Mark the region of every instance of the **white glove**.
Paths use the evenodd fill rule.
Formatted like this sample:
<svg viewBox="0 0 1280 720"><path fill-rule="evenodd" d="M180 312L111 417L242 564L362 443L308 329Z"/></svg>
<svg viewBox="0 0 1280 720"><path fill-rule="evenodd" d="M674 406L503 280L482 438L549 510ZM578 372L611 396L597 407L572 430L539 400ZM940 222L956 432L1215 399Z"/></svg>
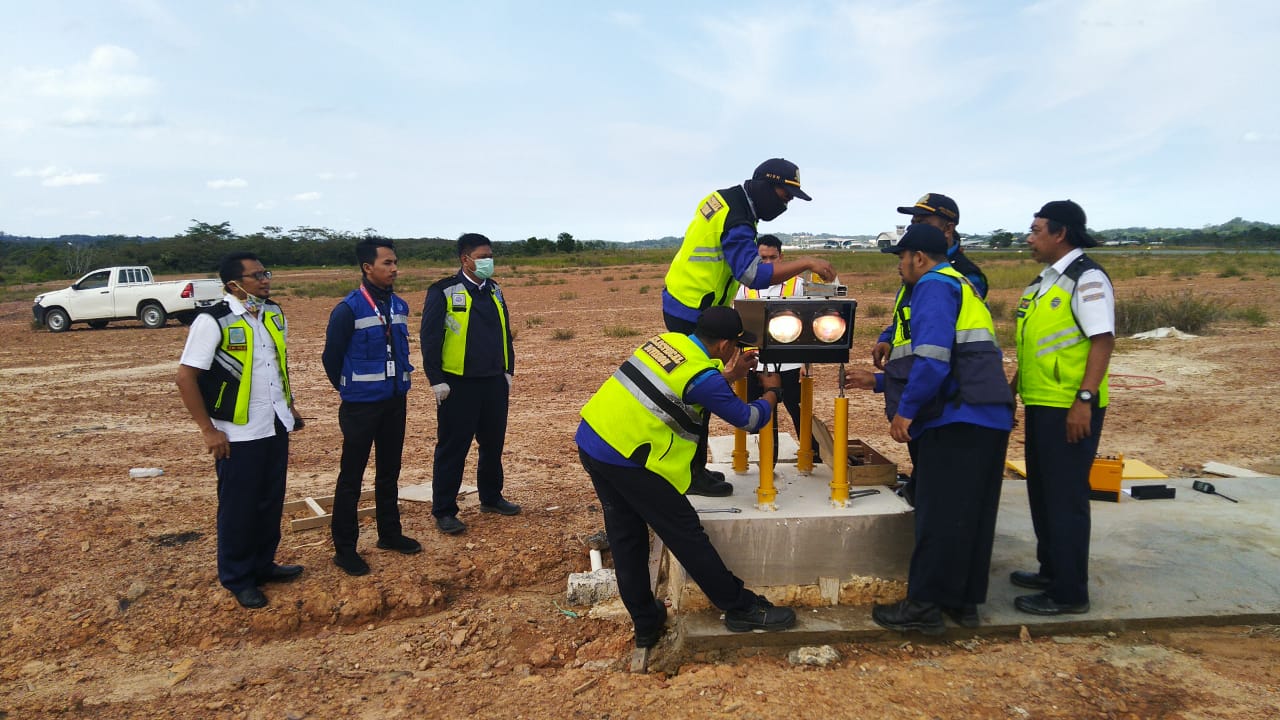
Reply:
<svg viewBox="0 0 1280 720"><path fill-rule="evenodd" d="M441 384L432 385L431 388L435 396L438 408L443 403L450 393L450 386L446 383L439 383Z"/></svg>
<svg viewBox="0 0 1280 720"><path fill-rule="evenodd" d="M511 390L513 383L513 375L509 373L504 374L508 384L509 391Z"/></svg>

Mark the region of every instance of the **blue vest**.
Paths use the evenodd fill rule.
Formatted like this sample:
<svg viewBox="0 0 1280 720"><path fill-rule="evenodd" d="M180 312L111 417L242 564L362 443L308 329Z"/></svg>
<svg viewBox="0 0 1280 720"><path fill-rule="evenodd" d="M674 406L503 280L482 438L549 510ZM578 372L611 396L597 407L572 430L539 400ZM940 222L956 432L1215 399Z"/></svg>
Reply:
<svg viewBox="0 0 1280 720"><path fill-rule="evenodd" d="M410 390L412 367L409 360L408 306L404 300L392 293L390 301L391 317L380 316L358 287L343 299L354 314L354 330L343 360L340 383L340 396L346 402L375 402L406 394ZM394 374L388 375L388 361L394 361ZM387 323L390 328L389 341Z"/></svg>

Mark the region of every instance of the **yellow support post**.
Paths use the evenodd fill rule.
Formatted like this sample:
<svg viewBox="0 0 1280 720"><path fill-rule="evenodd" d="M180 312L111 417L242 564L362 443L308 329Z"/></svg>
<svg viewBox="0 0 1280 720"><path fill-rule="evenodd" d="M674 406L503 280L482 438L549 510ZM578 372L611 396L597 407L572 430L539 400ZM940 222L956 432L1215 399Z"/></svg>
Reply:
<svg viewBox="0 0 1280 720"><path fill-rule="evenodd" d="M773 431L775 419L771 419L765 426L760 429L758 437L758 456L759 484L757 490L757 508L761 510L775 509L776 489L774 483L774 477L773 456L774 452Z"/></svg>
<svg viewBox="0 0 1280 720"><path fill-rule="evenodd" d="M735 474L745 474L749 464L747 445L747 431L735 427L734 436L734 448L732 456L732 464ZM747 391L747 383L745 378L734 382L734 390L739 399L745 402Z"/></svg>
<svg viewBox="0 0 1280 720"><path fill-rule="evenodd" d="M848 401L846 397L840 396L835 399L835 413L834 418L835 424L833 456L829 461L832 469L831 494L830 498L833 506L842 508L847 506L849 498L848 471Z"/></svg>
<svg viewBox="0 0 1280 720"><path fill-rule="evenodd" d="M797 430L799 447L797 454L797 471L802 474L807 475L811 474L814 466L812 444L813 379L807 375L800 377L801 391L799 426Z"/></svg>

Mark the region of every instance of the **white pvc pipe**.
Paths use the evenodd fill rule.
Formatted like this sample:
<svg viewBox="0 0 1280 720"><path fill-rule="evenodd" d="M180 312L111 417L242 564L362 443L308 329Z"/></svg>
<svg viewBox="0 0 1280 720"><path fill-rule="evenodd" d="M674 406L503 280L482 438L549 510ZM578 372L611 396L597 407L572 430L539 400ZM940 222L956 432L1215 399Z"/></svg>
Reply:
<svg viewBox="0 0 1280 720"><path fill-rule="evenodd" d="M600 551L595 549L590 549L590 560L592 572L601 570L603 566L602 559L602 555Z"/></svg>

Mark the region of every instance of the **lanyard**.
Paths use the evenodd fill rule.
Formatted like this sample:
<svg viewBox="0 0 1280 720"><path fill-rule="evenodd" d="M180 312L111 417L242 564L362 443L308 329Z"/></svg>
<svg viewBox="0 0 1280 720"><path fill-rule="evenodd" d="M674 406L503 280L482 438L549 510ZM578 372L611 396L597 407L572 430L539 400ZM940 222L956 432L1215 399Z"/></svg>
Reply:
<svg viewBox="0 0 1280 720"><path fill-rule="evenodd" d="M386 372L387 377L396 377L394 355L391 340L391 332L388 321L383 315L368 291L363 285L360 285L360 291L375 313L384 329L384 333L386 342L387 363Z"/></svg>

